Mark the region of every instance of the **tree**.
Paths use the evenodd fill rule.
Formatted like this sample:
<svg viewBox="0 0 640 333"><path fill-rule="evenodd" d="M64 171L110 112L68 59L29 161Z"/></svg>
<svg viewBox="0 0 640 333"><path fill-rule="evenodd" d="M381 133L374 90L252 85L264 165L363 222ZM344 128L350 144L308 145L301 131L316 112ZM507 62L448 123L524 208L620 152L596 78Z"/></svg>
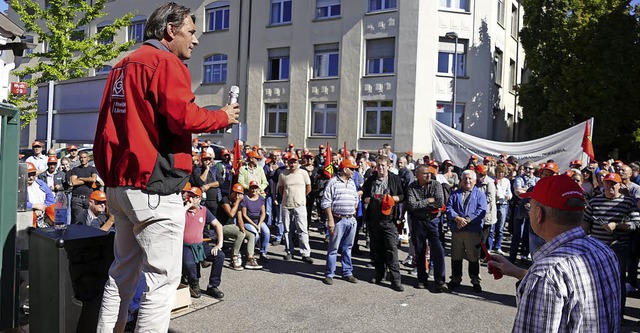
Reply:
<svg viewBox="0 0 640 333"><path fill-rule="evenodd" d="M91 5L85 0L45 0L45 9L34 0L11 0L10 5L20 16L27 32L35 33L39 37L39 41L48 46L43 52L34 52L25 56L40 59L38 63L15 72L14 74L21 77L32 75L30 79L25 80L31 88L38 84L52 80L59 81L86 76L89 69L102 67L107 62L117 57L135 43L133 40L125 43L117 43L112 39L120 29L128 27L134 14L130 13L101 28L94 34L86 33L90 23L108 14L104 11L106 0L97 0ZM26 126L35 116L37 96L25 96L20 98L11 98L10 102L18 106L21 110L21 119Z"/></svg>
<svg viewBox="0 0 640 333"><path fill-rule="evenodd" d="M634 91L640 82L640 66L637 62L640 56L640 26L636 11L632 11L628 0L524 0L524 26L520 35L526 54L527 66L531 73L529 82L522 84L519 90L520 104L523 108L525 121L534 137L547 135L577 124L591 117L595 118L593 141L596 153L601 159L617 149L621 156L627 157L636 150L640 141L640 94Z"/></svg>

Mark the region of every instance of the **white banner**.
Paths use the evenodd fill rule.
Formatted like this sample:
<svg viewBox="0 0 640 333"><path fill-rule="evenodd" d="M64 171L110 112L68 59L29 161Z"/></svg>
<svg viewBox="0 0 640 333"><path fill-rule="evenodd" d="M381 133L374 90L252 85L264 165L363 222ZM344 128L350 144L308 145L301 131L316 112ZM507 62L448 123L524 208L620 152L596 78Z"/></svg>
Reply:
<svg viewBox="0 0 640 333"><path fill-rule="evenodd" d="M433 146L432 158L441 161L448 159L452 160L456 166L465 168L471 155L477 155L481 163L485 155L499 158L501 153L505 153L509 156L514 156L520 164L530 160L537 164L553 160L558 164L561 173L568 170L570 162L578 159L582 160L584 167L588 161L588 157L583 152L582 144L586 121L563 131L535 140L523 142L500 142L483 139L455 130L436 120L432 120Z"/></svg>

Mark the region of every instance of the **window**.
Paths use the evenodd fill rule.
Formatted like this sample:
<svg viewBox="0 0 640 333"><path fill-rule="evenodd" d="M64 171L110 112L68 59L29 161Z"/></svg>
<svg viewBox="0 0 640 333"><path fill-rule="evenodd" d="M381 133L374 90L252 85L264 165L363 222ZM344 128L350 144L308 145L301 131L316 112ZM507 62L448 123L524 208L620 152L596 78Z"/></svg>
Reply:
<svg viewBox="0 0 640 333"><path fill-rule="evenodd" d="M518 10L516 6L512 4L511 19L511 36L517 39L518 37L518 29L519 19Z"/></svg>
<svg viewBox="0 0 640 333"><path fill-rule="evenodd" d="M280 48L278 49L269 49L269 59L267 80L289 80L289 48Z"/></svg>
<svg viewBox="0 0 640 333"><path fill-rule="evenodd" d="M271 18L270 22L274 25L281 24L291 23L292 13L292 0L271 0Z"/></svg>
<svg viewBox="0 0 640 333"><path fill-rule="evenodd" d="M459 11L463 11L468 12L469 10L469 0L440 0L440 7L445 9Z"/></svg>
<svg viewBox="0 0 640 333"><path fill-rule="evenodd" d="M457 77L466 76L466 40L458 39L458 43L456 46L455 40L444 38L440 38L439 44L438 65L438 73L448 75L454 75L454 67L457 62ZM457 51L457 56L454 60L454 55Z"/></svg>
<svg viewBox="0 0 640 333"><path fill-rule="evenodd" d="M102 66L95 69L95 74L96 76L101 75L108 75L112 68L112 66L106 65Z"/></svg>
<svg viewBox="0 0 640 333"><path fill-rule="evenodd" d="M509 68L510 70L510 76L509 89L510 91L514 91L516 87L517 83L517 78L516 76L517 74L515 61L511 59L510 60Z"/></svg>
<svg viewBox="0 0 640 333"><path fill-rule="evenodd" d="M210 31L229 30L229 13L230 15L229 2L227 1L219 1L210 4L205 7L206 27L205 31Z"/></svg>
<svg viewBox="0 0 640 333"><path fill-rule="evenodd" d="M448 126L452 127L452 116L453 118L452 109L452 102L437 102L436 113L436 120ZM462 131L463 127L464 111L464 104L457 104L455 118L456 116L456 129Z"/></svg>
<svg viewBox="0 0 640 333"><path fill-rule="evenodd" d="M322 45L315 45L314 68L314 77L318 78L323 77L337 77L339 73L339 57L338 44L326 44Z"/></svg>
<svg viewBox="0 0 640 333"><path fill-rule="evenodd" d="M98 34L105 28L111 25L113 23L111 22L102 22L97 25L97 34ZM100 38L97 42L104 45L108 44L113 42L113 36L105 38L101 39Z"/></svg>
<svg viewBox="0 0 640 333"><path fill-rule="evenodd" d="M395 0L369 0L369 12L376 11L392 9L395 9L397 6L397 1Z"/></svg>
<svg viewBox="0 0 640 333"><path fill-rule="evenodd" d="M502 78L503 56L503 52L499 49L496 48L493 63L494 78L494 82L498 85L502 86Z"/></svg>
<svg viewBox="0 0 640 333"><path fill-rule="evenodd" d="M337 132L337 103L312 103L312 112L313 116L312 123L312 135L321 136L335 136Z"/></svg>
<svg viewBox="0 0 640 333"><path fill-rule="evenodd" d="M338 17L341 15L341 5L340 0L316 0L316 18L319 19Z"/></svg>
<svg viewBox="0 0 640 333"><path fill-rule="evenodd" d="M85 32L83 28L78 28L77 30L71 31L69 37L70 41L80 41L84 40L85 36Z"/></svg>
<svg viewBox="0 0 640 333"><path fill-rule="evenodd" d="M393 108L393 101L366 101L364 104L364 136L391 136L392 132Z"/></svg>
<svg viewBox="0 0 640 333"><path fill-rule="evenodd" d="M227 76L227 55L221 54L215 54L204 59L203 72L204 72L203 79L203 83L221 83L226 82Z"/></svg>
<svg viewBox="0 0 640 333"><path fill-rule="evenodd" d="M288 107L286 103L280 103L278 104L266 104L266 115L265 130L265 134L270 135L287 135L287 125Z"/></svg>
<svg viewBox="0 0 640 333"><path fill-rule="evenodd" d="M34 36L32 35L26 35L24 38L24 42L27 43L33 43L34 41ZM32 49L28 48L24 50L24 55L30 54L34 51Z"/></svg>
<svg viewBox="0 0 640 333"><path fill-rule="evenodd" d="M497 22L502 26L504 26L505 5L505 0L498 0L497 17Z"/></svg>
<svg viewBox="0 0 640 333"><path fill-rule="evenodd" d="M375 74L394 73L395 57L395 38L387 38L381 39L367 40L367 54L366 56L367 62L366 66L367 70L366 74Z"/></svg>
<svg viewBox="0 0 640 333"><path fill-rule="evenodd" d="M128 30L129 36L129 40L135 40L136 43L141 43L144 39L144 30L146 21L146 17L142 16L137 16L132 19L131 24Z"/></svg>

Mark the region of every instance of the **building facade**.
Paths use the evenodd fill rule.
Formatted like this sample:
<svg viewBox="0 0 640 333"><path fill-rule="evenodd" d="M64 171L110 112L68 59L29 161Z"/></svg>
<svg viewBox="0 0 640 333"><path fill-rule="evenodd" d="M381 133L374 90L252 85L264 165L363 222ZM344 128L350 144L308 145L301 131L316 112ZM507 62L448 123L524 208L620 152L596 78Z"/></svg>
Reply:
<svg viewBox="0 0 640 333"><path fill-rule="evenodd" d="M389 142L394 151L424 153L431 152L430 120L453 125L453 105L455 85L455 128L478 137L503 141L513 141L516 123L521 117L514 88L521 82L524 69L524 52L519 42L518 34L523 14L518 0L261 0L207 1L186 0L181 2L195 12L199 43L188 62L198 104L213 107L226 103L231 85L240 86L241 119L247 126L247 143L268 147L283 147L292 142L297 147L316 147L327 142L340 147L345 141L349 149L375 150ZM113 20L133 10L136 15L131 26L116 37L119 41L138 40L132 51L141 45L145 21L157 4L139 1L133 9L130 1L116 0L106 3L108 15L86 27L85 34L94 34ZM89 71L88 75L107 74L110 66ZM224 134L211 133L213 139ZM29 36L35 43L38 36Z"/></svg>

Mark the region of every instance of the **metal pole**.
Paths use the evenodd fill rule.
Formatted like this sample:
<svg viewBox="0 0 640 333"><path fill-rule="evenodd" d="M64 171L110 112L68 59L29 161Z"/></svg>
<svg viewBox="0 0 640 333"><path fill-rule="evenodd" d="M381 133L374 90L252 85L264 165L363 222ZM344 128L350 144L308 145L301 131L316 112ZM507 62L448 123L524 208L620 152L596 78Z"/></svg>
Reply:
<svg viewBox="0 0 640 333"><path fill-rule="evenodd" d="M53 114L54 92L54 81L48 81L48 99L47 122L47 130L46 137L47 141L46 145L47 151L52 147L52 136Z"/></svg>
<svg viewBox="0 0 640 333"><path fill-rule="evenodd" d="M452 128L456 129L456 108L457 98L456 94L457 90L457 75L458 61L457 46L458 42L458 38L456 35L455 39L454 52L454 74L453 83L452 106Z"/></svg>

